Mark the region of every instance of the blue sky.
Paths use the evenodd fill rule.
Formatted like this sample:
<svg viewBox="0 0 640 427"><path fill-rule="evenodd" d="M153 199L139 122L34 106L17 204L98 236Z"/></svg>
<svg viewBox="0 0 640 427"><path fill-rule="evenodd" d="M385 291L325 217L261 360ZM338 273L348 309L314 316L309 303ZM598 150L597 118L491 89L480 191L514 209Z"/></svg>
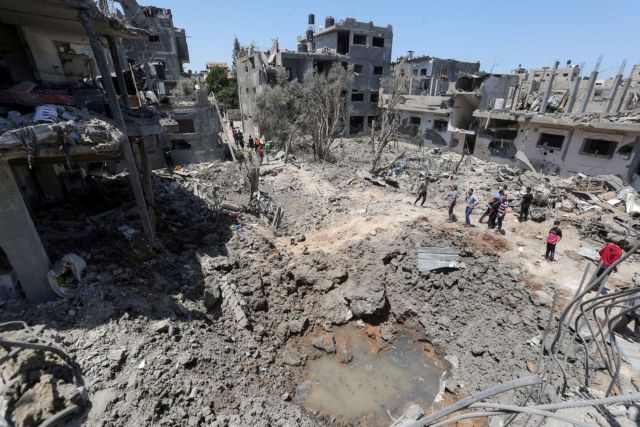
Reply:
<svg viewBox="0 0 640 427"><path fill-rule="evenodd" d="M636 43L640 42L640 0L543 0L533 1L511 0L414 0L330 0L316 1L264 0L225 1L211 0L149 0L149 4L172 9L175 26L186 28L191 61L185 69L202 70L206 61L230 61L233 39L237 35L242 45L254 42L259 48L268 49L272 38L278 38L281 48L295 50L297 37L306 30L308 12L316 14L316 25L323 25L325 16L331 15L337 20L348 17L385 26L391 24L394 30L393 59L411 49L420 54L464 60L480 60L482 70L507 73L520 64L526 68L549 66L557 59L563 64L570 58L574 64L586 63L586 75L591 71L599 55L603 55L601 78L615 75L623 59L628 61L625 76L632 64L640 63L640 50Z"/></svg>

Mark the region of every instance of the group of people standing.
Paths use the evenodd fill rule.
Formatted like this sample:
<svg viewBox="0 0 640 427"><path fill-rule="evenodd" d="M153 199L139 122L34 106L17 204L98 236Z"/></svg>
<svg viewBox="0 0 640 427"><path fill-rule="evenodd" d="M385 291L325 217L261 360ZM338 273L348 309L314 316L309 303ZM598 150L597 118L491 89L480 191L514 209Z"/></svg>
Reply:
<svg viewBox="0 0 640 427"><path fill-rule="evenodd" d="M271 149L271 145L269 141L264 142L264 137L260 138L249 135L247 143L247 152L255 152L260 158L261 164L264 159L265 155L269 155ZM245 151L245 146L244 135L240 129L232 126L232 122L230 122L234 141L239 148L243 151Z"/></svg>

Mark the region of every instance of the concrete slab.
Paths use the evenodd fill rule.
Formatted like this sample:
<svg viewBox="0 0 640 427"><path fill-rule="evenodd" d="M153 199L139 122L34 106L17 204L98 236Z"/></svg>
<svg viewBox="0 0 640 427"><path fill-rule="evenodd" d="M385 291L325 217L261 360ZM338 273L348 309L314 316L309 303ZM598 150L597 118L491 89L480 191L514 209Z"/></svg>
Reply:
<svg viewBox="0 0 640 427"><path fill-rule="evenodd" d="M625 362L631 365L632 369L640 374L640 343L636 343L619 337L616 340L620 349L621 356Z"/></svg>

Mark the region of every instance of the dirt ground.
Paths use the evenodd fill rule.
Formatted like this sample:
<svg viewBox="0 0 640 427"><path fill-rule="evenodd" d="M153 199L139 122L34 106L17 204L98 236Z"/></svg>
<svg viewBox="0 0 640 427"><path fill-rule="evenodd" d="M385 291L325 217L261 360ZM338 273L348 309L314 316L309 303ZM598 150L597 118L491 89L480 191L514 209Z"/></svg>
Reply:
<svg viewBox="0 0 640 427"><path fill-rule="evenodd" d="M447 393L460 397L503 381L528 375L540 349L528 342L544 332L554 292L559 291L561 305L573 296L586 266L595 264L576 253L583 240L573 225L580 215L549 209L546 221L518 223L515 212L507 212L503 236L477 222L491 193L500 185L490 167L466 161L455 176L449 172L457 157L400 143L386 154L389 158L406 149L407 169L387 182L367 175L369 153L363 141L344 139L336 148L336 163L315 163L309 154L298 152L296 163L271 162L260 167L260 209L219 210L212 201L219 199L241 208L250 202L245 185L246 166L225 162L186 166L174 174L159 170L154 175L158 232L164 251L152 253L139 237L127 238L117 227L140 229L126 186L126 176L104 177L99 207L95 200L85 203L86 211L79 213L78 203L44 208L33 215L53 260L73 251L87 260L87 273L68 298L35 307L18 300L2 306L0 321L19 320L43 327L25 332L62 346L81 367L82 385L64 392L63 385L74 383L63 360L52 355L44 362L36 352L24 351L1 370L13 385L2 390L7 419L26 425L38 423L75 402L82 406L72 425L341 425L333 415L306 411L296 395L306 364L322 351L309 344L321 334L331 334L335 326L363 320L372 339L393 343L394 327L402 323L424 333L424 339L439 357L455 356L460 363L447 375ZM417 269L417 246L442 246L456 249L460 255L460 270L424 273ZM462 193L472 186L482 204L472 215L473 227L464 227L464 204L462 196L455 210L459 222L448 223L445 198L448 184L459 184ZM563 235L553 263L543 259L546 235L554 219L560 219ZM636 256L610 278L610 287L628 286L640 267ZM425 207L413 206L415 185L426 170L432 177ZM568 367L577 385L582 366L578 356ZM278 228L269 225L278 206L285 212ZM510 194L520 193L521 184L506 181ZM36 387L37 414L29 414ZM626 377L625 384L637 389L640 385Z"/></svg>

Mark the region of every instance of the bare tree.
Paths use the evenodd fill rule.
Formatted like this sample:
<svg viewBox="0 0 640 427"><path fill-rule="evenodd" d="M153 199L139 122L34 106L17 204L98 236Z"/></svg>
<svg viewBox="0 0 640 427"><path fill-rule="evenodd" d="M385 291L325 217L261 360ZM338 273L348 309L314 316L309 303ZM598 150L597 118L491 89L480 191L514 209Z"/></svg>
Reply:
<svg viewBox="0 0 640 427"><path fill-rule="evenodd" d="M376 174L389 166L379 167L383 152L389 143L397 134L400 124L400 117L398 113L398 109L401 104L405 102L405 95L407 91L408 76L405 74L395 74L388 77L382 81L381 112L380 118L375 121L371 133L370 143L373 155L370 170L371 173ZM405 155L403 153L391 162L394 163Z"/></svg>

